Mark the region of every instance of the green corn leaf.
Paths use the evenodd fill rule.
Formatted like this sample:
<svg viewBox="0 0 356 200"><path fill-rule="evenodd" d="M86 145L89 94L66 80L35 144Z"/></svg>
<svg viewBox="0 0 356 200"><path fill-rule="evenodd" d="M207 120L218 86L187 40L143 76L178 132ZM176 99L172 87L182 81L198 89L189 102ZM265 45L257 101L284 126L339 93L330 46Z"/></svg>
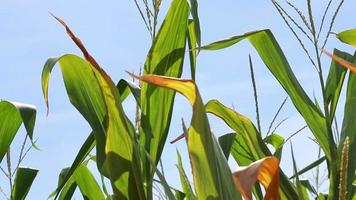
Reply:
<svg viewBox="0 0 356 200"><path fill-rule="evenodd" d="M26 197L37 174L38 173L38 169L24 168L21 167L17 169L14 184L12 189L11 198L13 200L24 200Z"/></svg>
<svg viewBox="0 0 356 200"><path fill-rule="evenodd" d="M283 137L277 134L273 133L264 138L264 142L265 142L272 145L274 147L275 151L273 155L277 157L280 161L282 153L283 145L285 141Z"/></svg>
<svg viewBox="0 0 356 200"><path fill-rule="evenodd" d="M179 171L180 179L182 188L184 193L187 200L195 200L196 198L194 194L193 190L189 182L188 177L187 177L184 169L182 163L181 155L180 154L177 149L177 154L178 162L177 167Z"/></svg>
<svg viewBox="0 0 356 200"><path fill-rule="evenodd" d="M222 150L224 154L226 159L228 160L228 156L229 157L232 146L233 145L236 134L237 133L230 133L223 135L218 138L218 141Z"/></svg>
<svg viewBox="0 0 356 200"><path fill-rule="evenodd" d="M197 55L197 40L195 32L194 33L196 25L194 20L189 20L188 29L187 39L188 39L189 54L190 60L191 76L192 80L195 80L196 69Z"/></svg>
<svg viewBox="0 0 356 200"><path fill-rule="evenodd" d="M292 179L294 178L298 175L301 175L307 172L316 167L326 160L326 157L324 156L315 161L310 164L299 171L288 179Z"/></svg>
<svg viewBox="0 0 356 200"><path fill-rule="evenodd" d="M293 164L293 168L294 174L297 174L297 175L295 177L295 182L298 194L298 196L302 198L304 200L309 200L309 196L307 191L305 187L304 188L302 184L301 184L299 176L297 173L298 169L297 171L297 165L295 160L293 147L291 143L291 152Z"/></svg>
<svg viewBox="0 0 356 200"><path fill-rule="evenodd" d="M62 60L60 67L62 71L62 75L69 99L72 104L82 115L89 123L94 133L96 142L98 159L98 169L101 170L105 157L104 146L105 148L105 128L103 124L104 118L106 113L106 109L99 83L93 73L93 67L87 62L77 56L68 54L58 58L50 58L46 62L42 72L42 88L45 100L49 110L48 95L48 86L51 72L56 63L60 60Z"/></svg>
<svg viewBox="0 0 356 200"><path fill-rule="evenodd" d="M77 171L73 174L76 184L77 184L84 199L93 200L105 200L103 193L100 188L94 177L87 167L85 165L81 165L75 170Z"/></svg>
<svg viewBox="0 0 356 200"><path fill-rule="evenodd" d="M296 108L303 117L329 160L335 159L336 146L333 140L331 133L328 133L326 126L326 122L325 118L314 103L310 99L301 86L291 69L280 47L270 30L262 30L258 31L250 32L243 35L237 36L227 39L215 42L211 44L201 47L202 50L216 50L228 47L237 43L244 39L248 39L255 48L265 64L288 94Z"/></svg>
<svg viewBox="0 0 356 200"><path fill-rule="evenodd" d="M194 31L194 35L195 41L199 48L201 45L201 36L200 23L198 15L198 1L196 0L187 0L189 4L190 8L190 11L195 25L192 27L195 29L191 29Z"/></svg>
<svg viewBox="0 0 356 200"><path fill-rule="evenodd" d="M233 110L226 107L217 100L210 100L206 105L206 112L211 113L217 116L225 121L236 133L241 134L245 141L247 145L249 153L253 156L254 160L258 160L266 156L271 154L268 149L265 145L261 137L253 123L246 117L240 114Z"/></svg>
<svg viewBox="0 0 356 200"><path fill-rule="evenodd" d="M30 105L5 101L0 101L0 163L4 156L10 147L11 143L15 136L22 123L24 124L26 131L32 142L33 136L33 131L35 123L36 113L36 109L34 106Z"/></svg>
<svg viewBox="0 0 356 200"><path fill-rule="evenodd" d="M267 156L271 156L271 153L266 145L263 141L261 137L256 128L250 119L225 106L216 100L212 100L207 103L206 108L206 112L211 113L215 115L225 121L225 123L237 133L237 136L234 141L231 152L234 158L240 166L249 165L251 162L259 160ZM293 198L297 196L296 192L286 176L281 170L280 174L281 174L280 180L281 180L282 197L289 199Z"/></svg>
<svg viewBox="0 0 356 200"><path fill-rule="evenodd" d="M54 197L54 199L64 200L68 200L72 199L72 197L77 187L77 185L75 182L73 177L68 175L71 169L70 167L62 169L59 175L58 181L58 185L57 189L53 192L52 191L51 195L47 198L50 199L53 197Z"/></svg>
<svg viewBox="0 0 356 200"><path fill-rule="evenodd" d="M120 99L122 103L127 97L130 93L131 91L131 93L134 97L138 105L141 106L141 90L138 86L131 82L124 79L121 79L117 84L116 86L119 92L120 96Z"/></svg>
<svg viewBox="0 0 356 200"><path fill-rule="evenodd" d="M118 91L112 81L100 67L92 65L88 62L75 55L64 55L58 59L69 98L71 102L88 122L92 128L95 136L98 168L103 174L111 179L112 183L116 187L115 194L134 198L138 195L144 196L142 191L143 185L136 187L136 184L142 184L142 181L135 181L135 178L140 176L139 164L137 160L137 152L134 152L132 142L134 130L124 113L121 104ZM55 63L48 61L45 66L42 77L49 77L49 74ZM42 80L44 95L48 100L48 82L49 78L43 78ZM128 176L121 176L128 172ZM136 190L141 188L141 192ZM120 171L116 170L120 167ZM123 183L119 184L120 180ZM104 161L106 164L104 168Z"/></svg>
<svg viewBox="0 0 356 200"><path fill-rule="evenodd" d="M144 67L144 74L154 74L175 77L180 77L182 73L182 68L184 59L188 21L189 11L189 6L187 0L173 0L164 21L148 54ZM141 142L149 153L151 157L156 164L158 163L166 140L170 124L173 108L175 92L166 90L153 85L142 83L141 96L142 111L141 118L141 127L143 132L140 137ZM147 172L147 181L151 181L153 177L152 171L149 163L148 162L144 165Z"/></svg>
<svg viewBox="0 0 356 200"><path fill-rule="evenodd" d="M339 98L342 88L347 70L346 68L342 66L338 63L333 60L330 67L328 77L326 83L325 89L326 97L327 102L330 103L330 118L333 119L334 117ZM334 51L333 55L342 58L347 61L352 62L353 58L353 56L345 52L343 52L337 49L334 49Z"/></svg>
<svg viewBox="0 0 356 200"><path fill-rule="evenodd" d="M181 80L167 77L151 75L140 77L135 77L143 81L163 87L175 90L185 96L193 106L193 115L190 127L188 130L187 136L188 150L191 161L194 183L196 194L198 199L241 199L241 197L236 190L228 164L218 143L210 129L204 105L197 88L194 82L189 80Z"/></svg>
<svg viewBox="0 0 356 200"><path fill-rule="evenodd" d="M346 137L349 137L349 150L348 154L349 162L347 174L347 191L352 191L352 179L355 175L356 163L356 159L352 159L356 156L356 133L355 135L356 124L356 74L350 73L347 86L346 98L344 110L344 115L342 127L341 131L340 140L339 146L342 147ZM339 155L341 155L342 148L339 148ZM352 63L356 63L356 59L354 59ZM347 200L351 194L349 192Z"/></svg>
<svg viewBox="0 0 356 200"><path fill-rule="evenodd" d="M353 46L356 47L356 29L348 29L350 30L346 30L341 32L336 35L336 36L340 41Z"/></svg>
<svg viewBox="0 0 356 200"><path fill-rule="evenodd" d="M70 168L65 168L65 171L62 170L62 171L59 177L59 181L57 189L55 191L56 198L57 197L64 186L73 174L75 170L76 170L89 154L95 146L95 138L93 133L90 133L88 137L85 142L84 142L77 155Z"/></svg>

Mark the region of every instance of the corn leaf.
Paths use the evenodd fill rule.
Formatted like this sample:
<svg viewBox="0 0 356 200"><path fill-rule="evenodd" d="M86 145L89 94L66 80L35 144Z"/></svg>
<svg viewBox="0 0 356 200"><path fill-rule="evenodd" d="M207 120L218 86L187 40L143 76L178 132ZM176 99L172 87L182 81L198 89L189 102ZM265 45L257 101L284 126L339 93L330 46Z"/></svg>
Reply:
<svg viewBox="0 0 356 200"><path fill-rule="evenodd" d="M85 159L89 154L94 147L95 147L95 138L93 133L90 133L88 137L85 142L84 142L77 155L70 168L67 168L63 169L59 177L59 179L58 186L54 192L56 197L54 198L57 198L59 194L68 181L75 171Z"/></svg>
<svg viewBox="0 0 356 200"><path fill-rule="evenodd" d="M130 93L133 95L138 105L141 106L141 90L138 86L131 82L124 79L121 79L117 84L116 86L119 92L120 96L120 99L122 103L127 97Z"/></svg>
<svg viewBox="0 0 356 200"><path fill-rule="evenodd" d="M274 147L275 151L273 154L273 156L277 157L280 161L282 155L283 145L285 141L283 137L277 134L273 133L264 138L264 142L265 142L272 145Z"/></svg>
<svg viewBox="0 0 356 200"><path fill-rule="evenodd" d="M144 67L144 74L154 74L175 77L180 77L182 73L182 69L185 51L189 11L189 6L187 0L173 0L163 23L148 54ZM141 123L141 127L140 141L145 147L153 161L157 164L159 161L167 136L170 124L173 108L175 92L166 90L153 85L142 83L141 90L141 102L142 106ZM153 176L150 164L147 161L145 165L147 181L151 181Z"/></svg>
<svg viewBox="0 0 356 200"><path fill-rule="evenodd" d="M340 41L353 46L356 47L356 29L348 29L350 30L346 30L341 32L336 35L336 36Z"/></svg>
<svg viewBox="0 0 356 200"><path fill-rule="evenodd" d="M189 52L190 62L191 76L192 80L195 80L196 69L197 55L197 38L195 33L195 29L196 25L194 20L189 20L188 28L188 32L187 36L188 42Z"/></svg>
<svg viewBox="0 0 356 200"><path fill-rule="evenodd" d="M62 169L59 175L58 183L58 187L48 198L49 199L54 196L55 196L55 199L64 200L68 200L72 199L72 197L77 187L77 185L75 181L73 176L71 176L73 173L69 176L69 175L71 168L67 167L69 168L66 168ZM59 191L58 188L62 188Z"/></svg>
<svg viewBox="0 0 356 200"><path fill-rule="evenodd" d="M221 148L224 154L226 159L228 160L231 150L235 137L236 137L236 133L230 133L223 135L218 138L218 141Z"/></svg>
<svg viewBox="0 0 356 200"><path fill-rule="evenodd" d="M329 160L335 157L336 147L331 134L328 134L326 127L326 121L323 115L316 106L310 99L301 86L291 69L280 47L270 30L261 30L259 31L250 32L243 35L237 36L227 39L215 42L211 44L201 47L202 50L216 50L228 47L244 39L248 39L255 48L260 56L262 60L288 94L296 108L303 117Z"/></svg>
<svg viewBox="0 0 356 200"><path fill-rule="evenodd" d="M37 174L39 170L35 169L19 167L16 172L15 180L14 183L11 194L11 199L14 200L24 200L26 197Z"/></svg>
<svg viewBox="0 0 356 200"><path fill-rule="evenodd" d="M234 186L230 169L222 151L218 143L212 134L209 125L208 120L203 103L197 88L194 82L190 80L181 80L167 77L151 75L140 77L135 77L148 83L167 88L172 89L184 95L193 106L193 115L191 124L188 130L187 137L188 149L191 162L194 182L196 194L198 199L241 199Z"/></svg>
<svg viewBox="0 0 356 200"><path fill-rule="evenodd" d="M36 109L34 106L30 105L5 101L0 101L0 163L4 156L10 147L11 143L15 136L22 123L24 124L27 134L32 140L33 136L33 131L35 123L36 113Z"/></svg>
<svg viewBox="0 0 356 200"><path fill-rule="evenodd" d="M188 177L187 177L184 169L182 163L181 155L180 154L177 149L177 154L178 162L177 167L179 171L180 179L182 188L184 193L187 200L195 200L196 198L194 194L193 190L189 182L189 181Z"/></svg>
<svg viewBox="0 0 356 200"><path fill-rule="evenodd" d="M296 177L297 175L301 175L309 171L319 165L323 162L325 161L326 157L324 156L320 158L308 165L299 171L295 174L290 177L290 179L292 179Z"/></svg>
<svg viewBox="0 0 356 200"><path fill-rule="evenodd" d="M198 47L202 46L201 45L201 38L200 21L198 15L198 1L196 0L187 0L189 4L190 8L190 11L195 25L193 26L194 34L195 41Z"/></svg>
<svg viewBox="0 0 356 200"><path fill-rule="evenodd" d="M344 116L343 121L340 138L340 143L339 154L340 156L343 144L346 137L349 137L349 153L348 151L349 164L347 168L347 191L352 191L352 179L355 175L356 165L356 159L352 159L356 154L356 133L355 135L356 126L356 74L350 73L347 86L345 106L344 107ZM349 192L347 199L349 198L351 194ZM353 63L356 63L356 59L354 59Z"/></svg>
<svg viewBox="0 0 356 200"><path fill-rule="evenodd" d="M77 169L75 173L73 174L76 184L77 184L84 199L93 200L105 200L103 193L100 188L94 177L87 167L84 165L80 165Z"/></svg>
<svg viewBox="0 0 356 200"><path fill-rule="evenodd" d="M252 188L257 180L259 182L266 188L266 193L264 199L267 200L273 199L278 200L280 199L278 188L279 190L279 161L274 157L267 157L257 161L253 163L246 167L242 167L233 173L234 180L237 188L241 193L245 200L252 200Z"/></svg>
<svg viewBox="0 0 356 200"><path fill-rule="evenodd" d="M306 189L303 186L300 181L299 175L297 174L298 168L297 170L297 165L295 160L293 147L291 143L291 152L293 164L293 171L295 175L296 173L295 179L295 183L297 188L298 196L305 200L309 200L309 196Z"/></svg>
<svg viewBox="0 0 356 200"><path fill-rule="evenodd" d="M332 120L334 117L339 98L344 81L344 80L347 70L338 63L336 61L332 61L331 64L329 71L328 77L326 83L325 89L326 97L327 102L330 103L330 116ZM345 52L343 52L337 49L334 49L333 55L342 58L347 61L352 62L353 58L354 57Z"/></svg>
<svg viewBox="0 0 356 200"><path fill-rule="evenodd" d="M253 123L248 118L225 106L216 100L212 100L207 103L206 108L206 112L211 113L225 121L225 123L237 133L237 138L236 136L232 148L232 154L237 163L241 166L249 165L252 162L262 159L267 156L271 156L272 155L268 148L261 137ZM281 170L281 188L284 193L281 194L283 198L291 199L297 196L296 192L286 176Z"/></svg>

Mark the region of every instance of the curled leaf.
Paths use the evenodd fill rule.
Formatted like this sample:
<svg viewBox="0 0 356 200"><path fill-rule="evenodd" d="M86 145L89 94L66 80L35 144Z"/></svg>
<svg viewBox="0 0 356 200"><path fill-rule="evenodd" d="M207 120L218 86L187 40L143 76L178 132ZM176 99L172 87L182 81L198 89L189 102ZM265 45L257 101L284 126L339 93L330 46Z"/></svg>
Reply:
<svg viewBox="0 0 356 200"><path fill-rule="evenodd" d="M279 188L279 162L277 158L273 157L266 157L264 158L252 163L248 166L242 167L233 173L233 179L237 188L246 200L252 200L252 189L256 181L260 182L264 186L266 191L265 200L279 200L280 198L278 190Z"/></svg>

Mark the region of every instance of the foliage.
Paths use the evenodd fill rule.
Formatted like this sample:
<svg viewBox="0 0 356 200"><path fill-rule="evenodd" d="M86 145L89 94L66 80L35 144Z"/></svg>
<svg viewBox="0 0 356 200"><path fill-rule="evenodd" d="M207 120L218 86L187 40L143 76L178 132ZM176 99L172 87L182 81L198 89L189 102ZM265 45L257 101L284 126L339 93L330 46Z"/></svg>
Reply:
<svg viewBox="0 0 356 200"><path fill-rule="evenodd" d="M49 83L52 71L58 62L69 101L89 123L91 130L71 166L64 168L59 175L58 186L48 198L61 199L72 199L77 187L84 199L154 199L154 192L163 188L159 198L172 199L296 199L353 199L356 193L355 184L356 159L352 159L356 153L356 123L355 90L356 54L352 55L337 49L331 54L324 50L343 0L337 5L324 39L321 43L324 25L331 1L326 8L318 30L312 11L311 1L307 0L308 17L296 6L290 2L286 3L296 14L301 24L279 3L274 0L270 1L293 34L318 74L323 99L321 105L311 99L299 82L272 32L268 29L254 31L218 41L205 45L201 45L201 34L197 0L173 0L161 25L157 30L161 0L153 0L151 7L146 0L142 0L143 7L138 1L134 1L152 39L152 45L147 55L142 74L127 73L141 82L138 86L133 82L122 79L116 84L89 52L81 41L63 20L53 15L56 20L65 28L68 35L82 52L83 58L77 55L68 54L48 59L43 68L41 79L44 98L48 112L49 108ZM197 57L200 51L214 51L227 48L247 39L257 52L263 62L288 95L296 109L305 121L321 152L319 158L299 171L291 143L291 148L294 174L288 177L279 166L285 144L290 138L286 139L270 130L274 121L270 125L267 135L263 135L260 125L257 90L251 57L249 61L254 92L257 120L257 127L249 118L213 99L204 104L195 79L197 75ZM36 111L32 106L4 101L0 101L0 162L6 154L8 171L2 170L9 180L11 190L10 199L25 199L38 170L18 167L26 154L21 152L18 164L14 171L11 170L10 146L22 122L27 132L22 148L24 148L28 137L35 148L33 133ZM160 160L168 135L177 92L186 97L192 107L192 116L188 128L183 124L183 138L185 138L192 172L193 184L191 184L182 163L182 159L179 153L177 166L183 191L171 187L159 167ZM321 193L307 180L300 176L318 166L326 160L329 182L329 190L327 195ZM234 132L216 138L210 127L208 113L223 120ZM336 111L342 89L346 88L346 100L341 134L336 126ZM130 93L135 98L137 108L135 121L130 120L124 110L123 103ZM355 28L335 34L339 40L354 47L356 43ZM323 73L324 67L321 63L322 51L333 59L326 81ZM181 79L186 52L189 52L191 79ZM94 162L101 178L100 183L87 166L89 162ZM232 157L239 166L238 170L232 170L228 164L228 157ZM285 103L286 99L278 109L274 120ZM307 44L300 36L306 37ZM106 188L109 182L112 189ZM266 189L262 193L261 185ZM161 186L157 189L156 182ZM344 84L346 78L348 83Z"/></svg>

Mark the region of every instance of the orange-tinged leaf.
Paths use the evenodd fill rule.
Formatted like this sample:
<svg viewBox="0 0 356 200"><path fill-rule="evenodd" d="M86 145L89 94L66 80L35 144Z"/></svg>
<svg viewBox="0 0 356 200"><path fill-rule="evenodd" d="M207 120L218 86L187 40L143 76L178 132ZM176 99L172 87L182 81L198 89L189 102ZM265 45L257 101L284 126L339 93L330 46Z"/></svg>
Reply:
<svg viewBox="0 0 356 200"><path fill-rule="evenodd" d="M196 101L196 92L197 90L193 81L191 80L186 80L169 77L158 76L154 75L138 76L134 75L133 73L127 72L128 74L137 79L153 84L158 85L162 87L175 90L183 95L187 97L187 98L193 106L194 105Z"/></svg>
<svg viewBox="0 0 356 200"><path fill-rule="evenodd" d="M342 66L346 68L351 70L352 73L356 73L356 64L351 63L339 57L335 56L328 52L323 49L321 49L321 51L331 58L333 60L338 63Z"/></svg>
<svg viewBox="0 0 356 200"><path fill-rule="evenodd" d="M256 181L260 183L265 187L266 193L264 199L267 200L279 200L280 198L278 190L279 188L279 162L277 158L273 157L267 157L252 163L248 166L242 167L233 173L233 177L236 187L242 195L246 200L252 200L252 189Z"/></svg>

